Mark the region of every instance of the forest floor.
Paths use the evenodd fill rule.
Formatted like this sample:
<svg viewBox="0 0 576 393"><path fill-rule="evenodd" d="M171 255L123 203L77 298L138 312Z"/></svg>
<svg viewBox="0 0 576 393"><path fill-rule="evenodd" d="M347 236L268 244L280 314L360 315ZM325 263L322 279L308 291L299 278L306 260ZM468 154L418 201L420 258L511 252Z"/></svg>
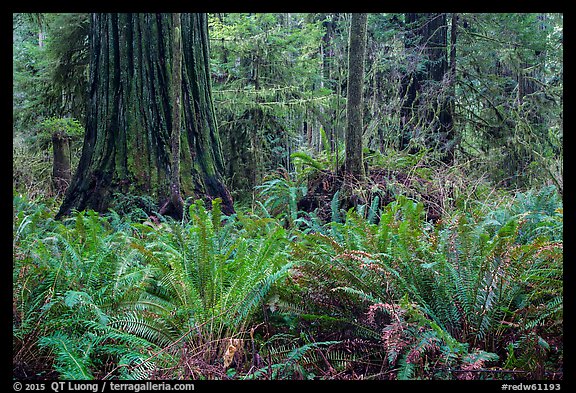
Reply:
<svg viewBox="0 0 576 393"><path fill-rule="evenodd" d="M349 184L350 195L338 195L340 207L346 210L361 205L371 205L378 196L374 207L379 209L395 200L399 191L413 190L418 194L418 198L424 205L428 220L433 223L437 222L443 214L443 195L440 189L430 181L414 174L398 170L390 170L383 168L371 168L369 172L367 178L363 181L344 175L341 170L338 174L333 171L320 171L308 181L308 193L298 202L298 209L309 213L316 210L317 216L324 222L330 222L332 213L331 204L336 193L341 191L345 183Z"/></svg>

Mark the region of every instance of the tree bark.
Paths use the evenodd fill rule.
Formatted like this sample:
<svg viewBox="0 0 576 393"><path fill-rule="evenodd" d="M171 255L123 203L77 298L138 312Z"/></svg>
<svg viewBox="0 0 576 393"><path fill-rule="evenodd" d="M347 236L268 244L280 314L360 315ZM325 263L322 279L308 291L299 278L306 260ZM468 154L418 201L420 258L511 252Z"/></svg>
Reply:
<svg viewBox="0 0 576 393"><path fill-rule="evenodd" d="M182 46L181 17L179 12L172 14L173 31L172 50L172 81L171 85L172 105L172 113L171 156L172 159L170 195L170 202L174 210L174 214L177 218L181 219L183 215L184 202L181 196L180 177L180 143L181 133L180 131L181 123L182 68Z"/></svg>
<svg viewBox="0 0 576 393"><path fill-rule="evenodd" d="M61 131L60 132L56 132L52 135L53 153L53 170L52 179L54 188L57 194L64 194L70 183L71 177L71 163L70 140L69 136L65 132Z"/></svg>
<svg viewBox="0 0 576 393"><path fill-rule="evenodd" d="M352 15L349 40L349 48L348 65L347 106L346 150L345 173L359 180L363 180L366 174L364 166L362 137L363 129L363 99L364 67L367 27L367 13L356 13Z"/></svg>
<svg viewBox="0 0 576 393"><path fill-rule="evenodd" d="M206 14L181 14L181 73L174 64L172 40L175 28L172 14L98 14L91 15L89 97L85 137L81 159L76 172L57 217L69 214L74 209L80 210L91 209L102 212L108 209L115 193L148 196L156 200L160 209L169 205L172 197L171 183L179 183L181 195L207 199L222 198L222 211L227 214L233 213L232 199L221 178L223 163L219 136L214 114L209 74L209 50ZM181 92L181 111L174 107L177 91ZM173 82L181 75L181 89L173 89ZM178 216L178 212L168 208L167 214ZM179 138L174 134L182 130Z"/></svg>
<svg viewBox="0 0 576 393"><path fill-rule="evenodd" d="M446 144L445 159L446 163L451 164L454 162L454 153L456 145L456 136L454 128L454 124L456 96L456 68L457 54L456 50L457 40L458 14L453 12L451 17L450 52L449 70L450 74L449 81L450 85L448 101L449 120L446 125Z"/></svg>

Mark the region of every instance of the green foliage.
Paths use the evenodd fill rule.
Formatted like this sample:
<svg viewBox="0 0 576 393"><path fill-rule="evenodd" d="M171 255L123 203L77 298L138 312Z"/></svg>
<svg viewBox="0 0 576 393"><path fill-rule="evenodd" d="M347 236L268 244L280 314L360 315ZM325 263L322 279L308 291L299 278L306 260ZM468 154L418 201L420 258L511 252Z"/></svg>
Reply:
<svg viewBox="0 0 576 393"><path fill-rule="evenodd" d="M70 118L51 117L40 122L31 136L26 141L34 151L51 151L52 147L52 138L54 134L69 138L73 142L72 147L76 157L80 150L78 143L83 140L84 132L84 128L77 119Z"/></svg>
<svg viewBox="0 0 576 393"><path fill-rule="evenodd" d="M307 187L294 180L292 175L284 171L280 171L274 176L271 177L255 188L259 190L259 197L265 201L261 206L265 214L276 218L285 223L286 227L293 227L297 221L300 213L297 204L300 199L307 194Z"/></svg>
<svg viewBox="0 0 576 393"><path fill-rule="evenodd" d="M53 159L52 148L52 136L56 133L63 137L68 137L70 141L71 165L76 165L80 157L81 146L84 130L81 124L76 119L68 118L51 117L42 121L29 129L27 135L19 135L13 142L13 181L15 190L22 192L32 198L41 197L51 197L56 195L52 180Z"/></svg>
<svg viewBox="0 0 576 393"><path fill-rule="evenodd" d="M226 14L209 15L211 49L210 72L228 180L235 200L252 198L252 211L223 216L218 198L209 206L193 201L181 223L159 215L153 198L130 193L116 196L112 211L101 215L91 211L76 212L62 222L52 219L59 202L52 197L50 136L57 131L81 140L89 55L87 14L13 14L13 358L15 377L78 379L222 378L227 379L435 379L544 378L563 369L563 243L562 168L563 16L559 14L458 14L456 72L439 80L423 80L413 111L406 119L406 80L433 67L405 14L371 14L369 20L363 139L366 162L380 181L360 191L364 202L347 211L339 190L321 201L327 214L300 212L299 203L308 193L307 180L320 172L338 173L344 158L345 93L348 14ZM455 161L449 169L437 161L444 136L432 133L442 114L430 110L443 100L452 98ZM413 133L408 147L417 151L397 151L407 126ZM442 216L429 221L431 206ZM436 192L440 200L420 198ZM430 139L439 145L423 148Z"/></svg>
<svg viewBox="0 0 576 393"><path fill-rule="evenodd" d="M554 338L561 334L563 322L562 203L551 188L519 194L511 201L482 216L458 212L436 224L427 223L422 205L402 196L379 211L378 224L351 209L341 221L317 226L315 231L286 230L278 219L241 214L223 217L216 199L209 211L200 200L189 206L189 222L130 222L113 212L103 217L93 212L78 212L62 222L54 221L49 210L15 194L14 205L14 308L13 323L15 362L40 362L43 355L52 359L46 364L65 378L149 378L161 368L163 377L180 375L180 365L192 350L200 364L220 364L228 341L233 338L246 343L249 329L255 368L248 369L248 363L236 357L232 378L329 378L364 367L367 376L377 377L383 367L400 379L431 378L479 379L497 364L536 375L562 357L562 347ZM253 327L269 312L269 320L289 335L266 339L254 334ZM207 376L199 369L193 376ZM37 358L23 360L32 352Z"/></svg>
<svg viewBox="0 0 576 393"><path fill-rule="evenodd" d="M145 221L151 214L160 219L158 220L165 220L157 211L158 209L157 204L152 197L144 195L136 195L116 193L112 201L110 209L112 213L120 217L124 217L124 219L130 222Z"/></svg>
<svg viewBox="0 0 576 393"><path fill-rule="evenodd" d="M272 337L268 342L264 343L262 353L272 359L272 364L263 367L247 375L244 379L270 379L274 380L291 379L313 379L317 376L309 370L323 360L322 355L318 355L317 351L324 346L329 346L340 343L338 341L313 342L297 346L295 340L291 340L287 343L281 344L276 343L277 337ZM331 360L334 359L328 355Z"/></svg>
<svg viewBox="0 0 576 393"><path fill-rule="evenodd" d="M13 272L14 294L14 331L15 345L22 350L37 347L53 357L54 367L61 377L87 379L104 377L101 370L108 370L107 375L122 378L150 378L150 371L173 366L177 360L174 356L185 342L203 346L213 342L216 357L220 340L234 336L241 336L274 284L285 276L289 268L286 231L274 221L242 216L224 220L220 213L219 200L213 202L212 210L206 210L201 200L190 206L190 221L186 226L176 222L123 224L115 211L106 217L93 212L79 212L62 222L53 221L44 209L15 196L14 245L15 264ZM146 353L150 349L158 353L152 360ZM174 347L165 353L162 349Z"/></svg>
<svg viewBox="0 0 576 393"><path fill-rule="evenodd" d="M57 192L53 189L52 174L52 157L45 152L34 152L20 139L13 144L13 191L26 195L31 199L37 200L45 202L53 199Z"/></svg>
<svg viewBox="0 0 576 393"><path fill-rule="evenodd" d="M93 379L93 376L89 369L90 365L90 353L91 348L84 348L78 347L76 342L72 341L69 336L61 332L57 332L50 336L42 337L39 342L40 347L53 347L56 353L56 362L55 369L60 375L61 379L76 380L86 380Z"/></svg>
<svg viewBox="0 0 576 393"><path fill-rule="evenodd" d="M146 274L146 270L133 259L136 255L125 248L126 234L112 231L106 220L91 212L81 212L61 223L45 217L54 214L40 206L29 205L32 210L23 210L15 215L15 250L23 250L16 254L13 279L15 297L18 301L15 306L14 338L17 347L33 349L36 344L54 354L54 368L65 378L84 379L95 377L93 370L101 366L99 360L103 356L118 356L120 352L108 353L96 345L100 338L89 324L104 327L112 320L109 313L121 303L130 301L138 290L138 284ZM14 206L23 206L19 200ZM126 346L125 351L132 351Z"/></svg>
<svg viewBox="0 0 576 393"><path fill-rule="evenodd" d="M296 165L299 161L301 161L303 165L309 166L317 170L321 171L326 169L320 162L304 152L295 152L290 155L290 157L294 160ZM299 171L297 172L301 172L303 171Z"/></svg>
<svg viewBox="0 0 576 393"><path fill-rule="evenodd" d="M295 151L300 151L301 131L303 122L315 123L309 127L316 127L317 121L308 115L309 111L319 112L334 102L342 102L341 98L322 86L321 58L318 49L321 44L323 35L322 20L313 15L289 13L248 14L244 13L221 13L208 16L211 41L211 68L214 81L214 97L224 153L228 160L225 174L239 192L238 199L261 183L266 174L281 166L292 172L294 164L290 155Z"/></svg>
<svg viewBox="0 0 576 393"><path fill-rule="evenodd" d="M340 195L340 191L337 191L334 195L332 199L330 204L331 210L331 221L337 223L341 223L342 221L340 214L340 201L339 199Z"/></svg>
<svg viewBox="0 0 576 393"><path fill-rule="evenodd" d="M54 100L50 102L55 108L57 114L70 116L79 119L85 119L88 86L89 44L89 31L90 18L88 13L58 13L56 14L47 14L50 20L46 47L48 57L53 66L50 74L51 88L55 91Z"/></svg>
<svg viewBox="0 0 576 393"><path fill-rule="evenodd" d="M459 57L459 66L469 70L458 76L456 95L468 98L460 112L467 120L462 123L462 150L466 155L481 160L475 168L488 174L496 182L501 182L513 187L542 185L544 179L552 181L562 191L562 98L562 56L563 16L559 14L510 13L506 14L466 14L461 19L470 27L459 30L459 42L462 46Z"/></svg>
<svg viewBox="0 0 576 393"><path fill-rule="evenodd" d="M82 138L84 135L84 129L78 120L71 118L63 118L53 117L48 119L43 120L40 124L40 128L46 136L50 136L55 133L59 132L63 133L68 136L75 139Z"/></svg>
<svg viewBox="0 0 576 393"><path fill-rule="evenodd" d="M166 318L166 323L174 326L180 334L200 329L207 329L211 336L223 333L234 334L240 332L247 317L251 315L260 301L265 297L272 284L286 271L285 232L280 226L275 228L265 221L248 221L253 227L239 230L242 235L261 234L252 241L236 232L237 224L244 224L245 218L238 221L230 220L220 229L220 219L215 221L210 217L212 212L206 210L202 203L197 202L190 207L191 224L184 228L176 224L168 225L162 230L150 232L147 243L142 251L153 268L154 278L147 290L146 301L152 304L157 301L155 308L163 311L157 318ZM270 231L264 237L262 232L265 227Z"/></svg>
<svg viewBox="0 0 576 393"><path fill-rule="evenodd" d="M402 196L384 208L376 226L352 211L348 213L344 223L333 222L326 226L324 233L307 234L302 245L297 245L298 268L304 275L299 286L310 287L302 295L311 298L306 304L323 304L317 311L313 305L304 312L343 316L350 326L360 311L352 312L351 303L366 307L370 305L398 305L416 323L414 327L430 329L432 343L422 343L417 329L413 338L403 337L407 341L424 348L432 347L434 342L448 346L439 352L452 362L463 362L469 352L479 350L493 353L503 346L509 326L521 326L523 330L540 326L547 332L562 323L562 300L558 297L562 292L562 245L558 241L561 231L561 209L553 191L545 188L539 192L519 194L509 207L494 211L494 215L508 218L500 223L490 216L474 220L465 213L456 214L449 223L434 225L424 221L423 206ZM407 377L413 377L412 362L402 365ZM527 209L539 212L530 220L525 219ZM367 325L368 338L376 326ZM406 344L406 354L415 349ZM539 236L529 236L536 231Z"/></svg>
<svg viewBox="0 0 576 393"><path fill-rule="evenodd" d="M83 119L88 77L87 71L88 61L88 14L66 13L57 13L53 14L13 14L14 80L14 130L25 134L35 128L42 120L52 117L70 117Z"/></svg>
<svg viewBox="0 0 576 393"><path fill-rule="evenodd" d="M340 144L337 148L333 149L331 147L330 142L323 127L320 125L319 130L321 150L314 155L313 152L306 150L301 150L291 154L290 156L296 169L296 173L302 178L306 178L318 171L338 170L338 161L340 158L340 164L342 163L345 156L345 148L344 144Z"/></svg>
<svg viewBox="0 0 576 393"><path fill-rule="evenodd" d="M26 14L13 14L13 76L14 86L13 107L14 129L20 131L25 131L31 127L38 121L47 116L51 115L50 110L46 105L46 92L49 88L49 63L45 55L44 49L38 45L38 34L40 29L23 16Z"/></svg>

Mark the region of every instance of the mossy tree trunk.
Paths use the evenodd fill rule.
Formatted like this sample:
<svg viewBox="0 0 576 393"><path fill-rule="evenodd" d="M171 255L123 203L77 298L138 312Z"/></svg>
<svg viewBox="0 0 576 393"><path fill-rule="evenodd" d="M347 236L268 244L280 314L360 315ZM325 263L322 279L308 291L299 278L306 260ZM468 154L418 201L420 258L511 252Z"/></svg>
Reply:
<svg viewBox="0 0 576 393"><path fill-rule="evenodd" d="M349 46L348 67L347 102L346 112L347 114L347 124L345 140L345 149L346 153L345 166L345 170L346 174L362 181L366 175L364 166L362 134L363 132L363 100L364 68L365 53L367 32L367 13L352 13L349 41Z"/></svg>
<svg viewBox="0 0 576 393"><path fill-rule="evenodd" d="M179 218L183 217L184 202L181 195L180 178L180 159L181 115L182 61L182 46L181 17L179 12L172 15L173 27L172 56L172 75L171 88L172 110L171 159L171 167L170 204L174 211L174 215Z"/></svg>
<svg viewBox="0 0 576 393"><path fill-rule="evenodd" d="M159 210L174 216L180 216L178 196L211 199L219 197L223 200L222 211L228 214L233 213L232 199L221 178L223 163L219 136L214 114L209 74L209 46L206 14L182 14L177 18L170 14L95 14L91 15L89 97L85 139L81 159L57 217L68 214L72 209L104 211L109 207L115 193L150 196L158 202ZM180 34L175 34L174 21L181 24ZM180 45L173 45L174 36L182 39Z"/></svg>

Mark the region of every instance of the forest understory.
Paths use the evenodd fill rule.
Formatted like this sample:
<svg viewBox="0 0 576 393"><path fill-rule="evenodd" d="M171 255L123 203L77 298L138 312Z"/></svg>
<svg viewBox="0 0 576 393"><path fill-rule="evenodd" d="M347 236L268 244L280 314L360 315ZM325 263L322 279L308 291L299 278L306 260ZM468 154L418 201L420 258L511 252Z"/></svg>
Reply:
<svg viewBox="0 0 576 393"><path fill-rule="evenodd" d="M253 209L239 209L234 216L223 216L217 199L207 208L201 200L191 204L184 222L158 216L153 220L139 207L126 214L81 212L61 221L54 220L56 200L52 206L14 194L14 245L15 281L13 325L15 330L14 374L16 379L106 379L111 378L206 379L415 379L562 379L562 216L562 203L554 187L509 196L493 189L470 185L458 191L453 207L441 206L427 194L407 197L401 193L392 198L389 189L406 187L408 176L375 169L372 183L365 183L364 203L345 209L330 187L340 180L328 172L310 182L312 192L297 200L297 185L282 175L267 181Z"/></svg>
<svg viewBox="0 0 576 393"><path fill-rule="evenodd" d="M563 266L563 203L562 14L223 14L14 14L12 380L388 380L564 381Z"/></svg>

